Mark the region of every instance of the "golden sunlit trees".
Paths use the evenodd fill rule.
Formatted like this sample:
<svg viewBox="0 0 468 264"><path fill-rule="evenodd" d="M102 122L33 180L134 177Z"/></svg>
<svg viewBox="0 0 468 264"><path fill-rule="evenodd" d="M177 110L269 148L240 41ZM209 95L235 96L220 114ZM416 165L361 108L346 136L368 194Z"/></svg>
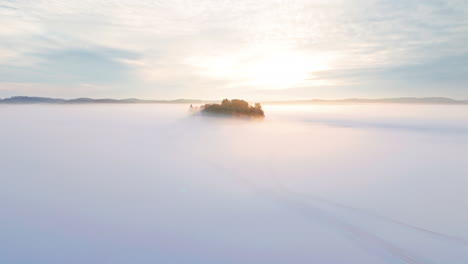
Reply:
<svg viewBox="0 0 468 264"><path fill-rule="evenodd" d="M262 117L264 117L264 112L259 102L254 105L255 106L250 106L248 102L238 99L228 100L230 99L225 99L219 104L206 104L200 108L202 108L202 112L206 113L236 116Z"/></svg>

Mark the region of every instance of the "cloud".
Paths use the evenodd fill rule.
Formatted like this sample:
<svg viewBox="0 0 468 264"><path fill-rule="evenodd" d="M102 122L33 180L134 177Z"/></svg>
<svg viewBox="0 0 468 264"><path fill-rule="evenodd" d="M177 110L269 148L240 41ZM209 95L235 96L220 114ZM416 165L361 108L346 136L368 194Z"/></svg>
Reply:
<svg viewBox="0 0 468 264"><path fill-rule="evenodd" d="M126 80L127 69L125 64L119 63L115 58L134 56L131 53L112 50L100 49L78 49L74 50L56 50L43 53L31 54L31 56L35 56L41 59L41 61L30 66L0 66L0 81L8 82L54 83L63 84L92 83L112 83Z"/></svg>

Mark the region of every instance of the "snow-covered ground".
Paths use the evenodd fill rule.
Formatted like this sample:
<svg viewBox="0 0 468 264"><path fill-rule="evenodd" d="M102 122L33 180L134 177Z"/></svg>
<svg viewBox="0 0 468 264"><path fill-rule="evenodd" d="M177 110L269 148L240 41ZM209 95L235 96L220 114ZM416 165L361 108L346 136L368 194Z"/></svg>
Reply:
<svg viewBox="0 0 468 264"><path fill-rule="evenodd" d="M267 263L370 264L391 263L468 264L468 106L381 105L329 106L265 106L267 117L264 121L233 120L190 115L187 105L0 105L0 263L68 264L169 263Z"/></svg>

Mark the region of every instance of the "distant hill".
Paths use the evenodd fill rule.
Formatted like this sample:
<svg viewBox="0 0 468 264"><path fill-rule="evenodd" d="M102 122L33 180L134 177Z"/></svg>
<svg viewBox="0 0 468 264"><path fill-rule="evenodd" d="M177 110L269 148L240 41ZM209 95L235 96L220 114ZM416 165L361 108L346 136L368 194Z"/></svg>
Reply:
<svg viewBox="0 0 468 264"><path fill-rule="evenodd" d="M66 99L42 97L16 96L8 98L0 99L0 104L199 104L214 103L217 101L210 100L188 99L166 100L146 100L133 98L125 99L100 99L86 98ZM457 100L449 98L439 97L428 97L424 98L408 97L402 97L400 98L365 99L353 98L349 99L327 100L318 99L298 100L270 101L263 101L262 104L267 105L307 105L311 104L315 105L320 104L370 104L375 103L398 104L439 104L444 105L448 104L453 105L461 105L468 104L468 100Z"/></svg>
<svg viewBox="0 0 468 264"><path fill-rule="evenodd" d="M65 99L56 98L40 97L16 96L10 98L0 99L0 104L64 104L151 104L155 103L168 104L175 104L179 103L184 104L199 104L204 103L207 101L197 100L184 99L170 100L144 100L132 98L128 99L99 99L87 98Z"/></svg>
<svg viewBox="0 0 468 264"><path fill-rule="evenodd" d="M67 100L55 98L39 97L38 97L16 96L14 97L7 98L3 99L0 99L0 103L19 103L26 104L45 103L62 103L66 101Z"/></svg>
<svg viewBox="0 0 468 264"><path fill-rule="evenodd" d="M305 100L283 101L269 101L263 102L263 104L270 105L297 105L320 104L369 104L376 103L383 104L381 103L390 104L459 104L468 104L468 100L457 100L449 98L439 97L428 97L424 98L408 97L403 97L399 98L393 98L371 99L365 99L353 98L347 99L329 100L315 99Z"/></svg>

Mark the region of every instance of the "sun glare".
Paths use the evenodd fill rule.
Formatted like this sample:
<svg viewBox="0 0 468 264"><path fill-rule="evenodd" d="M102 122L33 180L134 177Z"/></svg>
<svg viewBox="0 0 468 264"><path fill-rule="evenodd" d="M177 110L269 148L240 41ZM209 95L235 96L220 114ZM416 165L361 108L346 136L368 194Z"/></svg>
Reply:
<svg viewBox="0 0 468 264"><path fill-rule="evenodd" d="M328 61L326 56L317 55L315 56L306 56L300 53L288 52L275 52L267 54L247 56L234 55L226 56L219 56L208 58L197 58L192 60L192 64L202 69L202 73L210 76L214 78L227 79L235 83L239 83L246 86L251 86L262 89L283 89L297 86L309 80L314 72L328 69Z"/></svg>
<svg viewBox="0 0 468 264"><path fill-rule="evenodd" d="M312 72L326 68L324 64L320 60L307 58L296 54L281 54L279 55L271 56L254 62L247 66L247 73L250 80L258 87L269 89L275 89L288 88L299 84L302 82L306 81Z"/></svg>

